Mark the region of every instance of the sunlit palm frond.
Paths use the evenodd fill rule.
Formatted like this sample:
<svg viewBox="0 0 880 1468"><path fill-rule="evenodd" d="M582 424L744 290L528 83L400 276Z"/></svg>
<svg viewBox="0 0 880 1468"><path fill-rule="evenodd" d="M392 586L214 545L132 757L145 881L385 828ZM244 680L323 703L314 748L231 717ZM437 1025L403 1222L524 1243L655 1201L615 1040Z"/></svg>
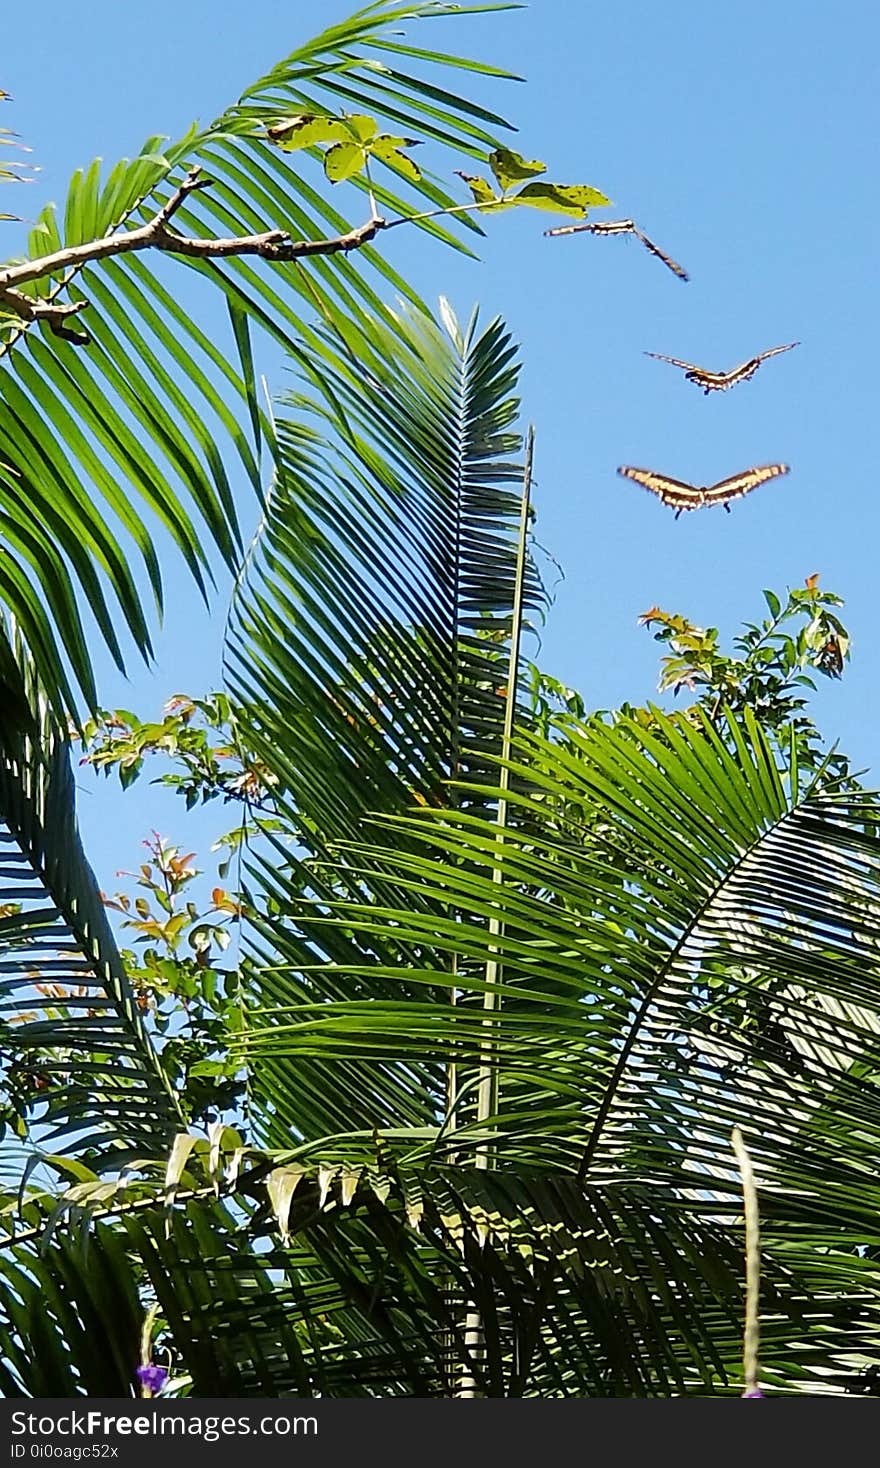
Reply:
<svg viewBox="0 0 880 1468"><path fill-rule="evenodd" d="M475 320L463 332L446 308L447 328L406 315L382 337L385 366L380 377L354 372L340 354L323 372L323 396L295 400L296 417L278 422L279 471L260 541L235 605L227 658L231 686L241 704L243 736L276 781L270 793L295 846L277 841L254 875L270 901L257 928L257 961L273 958L258 980L262 994L284 1004L342 998L347 986L336 974L328 991L319 973L300 979L292 970L325 954L356 964L381 962L381 949L355 941L344 926L332 932L313 923L311 897L361 891L359 874L335 868L328 884L325 863L344 839L358 836L368 812L447 802L446 781L454 775L485 783L487 755L500 747L507 679L506 647L514 602L523 471L515 429L517 369L510 337L497 321L480 333ZM339 1070L332 1082L322 1063L301 1071L296 1084L267 1057L253 1083L276 1119L270 1136L279 1146L300 1133L319 1135L359 1122L419 1124L432 1116L441 1076L389 1065L375 1096L364 1094L359 1065ZM378 998L395 990L376 968L377 984L358 977L354 991ZM369 885L375 900L392 901L395 889L374 872ZM541 605L541 587L530 568L526 585L528 607ZM468 803L486 809L478 788Z"/></svg>
<svg viewBox="0 0 880 1468"><path fill-rule="evenodd" d="M473 1074L489 1052L499 1073L499 1113L485 1125L438 1130L431 1147L437 1158L490 1147L501 1185L517 1187L523 1168L586 1190L611 1188L649 1208L676 1205L690 1228L730 1227L740 1208L729 1140L734 1123L745 1132L758 1174L768 1272L788 1300L765 1342L764 1371L784 1389L822 1389L840 1390L876 1357L880 1301L873 1259L880 1143L878 952L880 905L880 804L869 794L791 796L759 727L749 715L722 740L707 719L701 729L658 715L649 731L631 721L585 727L562 748L522 734L517 761L516 818L501 844L496 828L478 815L451 808L393 820L387 844L360 853L365 874L374 863L407 894L396 908L340 901L330 920L424 956L418 964L379 967L394 992L368 998L353 991L358 977L377 972L344 964L321 980L326 999L335 980L349 991L333 1004L281 1007L253 1020L243 1047L257 1066L265 1048L279 1072L321 1059L330 1073L358 1063L367 1077L393 1056L403 1066L457 1066L459 1075ZM653 1240L680 1298L691 1251L672 1227ZM487 1019L481 974L496 953L501 966L500 1007ZM432 1002L431 991L454 958L460 998L453 1010ZM441 895L454 917L442 922L433 903Z"/></svg>
<svg viewBox="0 0 880 1468"><path fill-rule="evenodd" d="M153 620L149 602L162 606L161 545L173 545L204 592L219 561L232 569L239 558L243 483L261 497L261 421L252 336L281 343L307 362L323 352L316 321L366 362L381 348L373 319L390 320L378 288L417 298L376 249L285 264L240 259L186 261L190 285L184 305L178 289L184 261L155 253L118 255L28 283L22 290L34 302L89 303L74 319L92 339L80 347L4 308L0 349L0 597L26 635L57 710L96 701L91 655L79 621L84 603L116 663L123 665L126 641L149 657ZM192 166L199 166L212 185L189 199L174 220L180 232L211 238L281 229L302 240L346 233L366 197L356 183L333 192L316 159L282 153L267 136L267 122L307 110L361 112L426 141L431 158L421 182L372 181L381 208L414 212L449 201L430 169L448 175L461 152L482 152L496 144L490 128L505 125L476 103L438 86L438 73L456 66L473 76L493 69L405 44L398 23L437 14L432 5L382 5L363 11L295 51L209 126L173 142L151 137L139 156L104 173L99 160L73 177L64 208L42 212L27 244L30 260L144 223L166 202ZM424 227L449 242L461 237L462 223L444 229L426 220ZM223 334L217 303L227 305L231 325Z"/></svg>

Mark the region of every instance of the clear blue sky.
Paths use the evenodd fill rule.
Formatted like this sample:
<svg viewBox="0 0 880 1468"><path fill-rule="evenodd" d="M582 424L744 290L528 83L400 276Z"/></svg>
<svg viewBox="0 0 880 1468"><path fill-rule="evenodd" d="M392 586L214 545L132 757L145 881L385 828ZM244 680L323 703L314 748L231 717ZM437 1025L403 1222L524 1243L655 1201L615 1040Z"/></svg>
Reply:
<svg viewBox="0 0 880 1468"><path fill-rule="evenodd" d="M799 585L810 572L844 596L855 656L841 685L823 685L817 707L825 732L876 773L880 644L875 634L878 515L876 473L876 91L880 12L866 0L777 4L748 0L730 6L634 0L596 6L571 0L540 0L520 13L431 22L416 29L421 42L477 55L525 75L528 84L482 86L483 95L519 125L521 151L548 160L552 178L597 185L691 272L684 286L628 238L543 240L539 214L491 218L480 264L464 262L411 232L396 231L396 259L428 300L446 293L463 313L474 300L505 316L523 346L525 410L537 427L539 538L566 567L540 654L544 667L580 688L594 707L647 699L655 692L658 650L636 617L654 603L732 633L743 618L761 614L761 588ZM294 45L355 7L332 0L307 5L275 0L219 5L213 0L154 0L148 7L89 0L71 25L69 4L48 0L20 11L3 44L1 84L17 98L2 120L24 134L44 172L29 194L62 199L70 172L99 153L111 162L154 132L180 133L194 116L206 121ZM217 637L177 570L170 577L168 624L155 673L105 681L104 698L151 716L175 690L199 691L218 682ZM79 809L87 847L103 885L137 860L137 840L150 825L203 844L217 817L188 824L180 807L143 789L121 799L115 786L82 796ZM642 464L701 484L777 458L792 464L792 474L733 507L675 519L649 496L615 476L618 463ZM672 369L642 356L647 349L727 368L761 349L798 338L804 344L734 391L705 398Z"/></svg>

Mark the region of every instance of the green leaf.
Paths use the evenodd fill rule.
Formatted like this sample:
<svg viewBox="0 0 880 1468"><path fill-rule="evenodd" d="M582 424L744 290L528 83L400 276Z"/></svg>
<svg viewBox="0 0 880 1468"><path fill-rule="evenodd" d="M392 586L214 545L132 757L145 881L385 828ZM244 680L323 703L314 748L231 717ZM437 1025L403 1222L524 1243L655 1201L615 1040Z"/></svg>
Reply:
<svg viewBox="0 0 880 1468"><path fill-rule="evenodd" d="M733 1390L737 1374L740 1198L729 1155L730 1126L742 1125L760 1170L765 1289L772 1295L762 1346L763 1370L781 1392L847 1392L861 1372L845 1358L854 1310L880 1325L880 1272L859 1241L873 1236L880 1195L873 1163L880 1150L878 951L880 924L880 801L866 791L803 797L751 712L722 726L653 712L647 727L632 719L573 721L564 746L522 731L513 768L513 818L501 848L493 819L451 807L379 821L384 837L371 848L347 846L360 890L340 900L346 872L338 857L311 937L337 953L304 969L289 946L287 972L272 964L257 981L271 986L241 1048L284 1097L285 1077L309 1078L287 1120L290 1135L315 1105L310 1067L320 1062L361 1105L369 1087L378 1116L395 1061L404 1064L416 1095L452 1066L463 1090L490 1045L500 1091L491 1144L497 1163L471 1191L462 1173L486 1134L466 1122L447 1137L456 1167L445 1174L432 1141L423 1227L444 1229L443 1266L452 1268L454 1233L491 1252L491 1267L455 1277L464 1299L485 1299L499 1364L512 1349L502 1321L504 1302L515 1299L541 1343L518 1390L643 1395ZM431 1123L386 1132L406 1166ZM323 1137L314 1150L356 1163L364 1143ZM391 1268L405 1248L410 1279L418 1245L385 1235L382 1242ZM384 908L371 899L374 882L401 881L401 900ZM531 1304L534 1276L513 1267L519 1251L538 1264L544 1303ZM488 965L496 964L499 1003L487 1035ZM365 945L360 965L345 942L353 930ZM501 1365L493 1391L515 1394ZM456 989L456 1004L443 1003L442 984ZM385 1171L376 1196L394 1193Z"/></svg>
<svg viewBox="0 0 880 1468"><path fill-rule="evenodd" d="M772 590L764 589L763 595L771 614L774 620L778 618L781 610L781 602L778 596Z"/></svg>
<svg viewBox="0 0 880 1468"><path fill-rule="evenodd" d="M335 184L353 177L364 168L368 154L368 150L358 144L345 142L336 144L327 151L324 158L324 172L329 181Z"/></svg>
<svg viewBox="0 0 880 1468"><path fill-rule="evenodd" d="M149 656L151 622L136 577L124 568L138 558L149 562L150 593L161 597L160 556L151 542L164 526L203 591L215 550L228 567L237 568L240 546L232 485L242 467L258 498L262 480L242 414L255 413L247 347L238 327L235 342L218 339L209 294L218 288L248 318L255 369L266 339L295 353L310 373L321 351L310 331L316 312L367 366L373 359L365 318L382 317L389 294L420 305L416 293L375 248L312 262L307 270L288 265L264 267L246 259L186 262L144 253L96 262L66 287L69 299L90 301L81 319L93 337L93 347L79 352L41 327L24 327L0 310L0 458L15 467L23 494L0 492L0 517L8 553L0 565L0 599L15 613L40 661L48 695L60 711L81 697L94 704L93 653L80 633L77 605L98 607L101 633L116 660L127 661L117 627L129 628L138 653ZM150 138L139 156L110 167L101 186L97 167L74 177L60 215L79 238L91 219L99 235L137 225L152 217L191 165L201 165L212 187L189 198L177 221L191 235L234 235L275 229L312 239L343 233L361 219L341 215L327 187L302 177L282 142L295 149L319 138L334 144L353 141L352 127L370 131L377 116L392 136L430 138L454 167L464 154L485 156L504 121L443 85L457 67L467 80L493 68L418 46L400 53L400 21L426 14L418 4L391 13L384 5L330 27L292 52L211 124L172 141ZM467 254L461 233L480 229L467 213L444 222L425 218L418 227ZM429 212L455 203L444 189L393 158ZM28 240L31 257L60 248L57 214L46 209ZM177 283L183 270L201 275L206 308L182 308ZM376 203L388 214L412 212L412 199L375 182ZM12 361L39 349L40 361L24 382ZM61 284L58 276L33 283L41 297ZM402 54L413 57L411 71L398 69Z"/></svg>
<svg viewBox="0 0 880 1468"><path fill-rule="evenodd" d="M342 120L349 133L357 142L362 144L374 139L378 131L377 123L372 117L357 114L349 116L345 116Z"/></svg>
<svg viewBox="0 0 880 1468"><path fill-rule="evenodd" d="M516 425L518 372L515 348L502 324L456 323L446 307L447 333L421 316L400 316L393 332L373 323L380 377L373 379L341 356L324 370L325 397L296 398L277 422L280 464L258 553L233 613L226 663L254 751L278 779L273 795L299 841L323 862L329 841L354 839L369 811L408 808L419 801L446 804L445 773L450 767L481 780L487 751L500 743L505 701L497 695L514 591L522 466ZM297 1080L297 1103L285 1070L260 1066L252 1088L272 1139L288 1136L294 1109L300 1133L324 1135L361 1113L362 1061L354 1059L342 1086L319 1061ZM429 1101L413 1093L412 1078L390 1066L378 1114L402 1122L424 1120ZM267 923L264 943L276 945L289 963L307 959L281 917ZM541 606L541 584L529 566L525 591L528 607ZM281 1003L291 990L280 972L267 981ZM259 878L273 894L279 888L271 867L260 863ZM271 709L259 730L251 725L250 709Z"/></svg>
<svg viewBox="0 0 880 1468"><path fill-rule="evenodd" d="M227 296L227 306L233 330L243 380L246 390L255 448L258 455L261 447L261 422L259 404L257 399L256 380L251 342L250 319L237 300Z"/></svg>
<svg viewBox="0 0 880 1468"><path fill-rule="evenodd" d="M545 173L547 165L539 160L527 160L517 152L503 148L498 148L489 155L488 162L500 188L505 191L516 183Z"/></svg>
<svg viewBox="0 0 880 1468"><path fill-rule="evenodd" d="M418 182L422 176L421 171L414 161L403 152L400 145L413 146L412 141L405 139L383 135L374 140L370 148L370 154L395 169L413 182Z"/></svg>
<svg viewBox="0 0 880 1468"><path fill-rule="evenodd" d="M543 182L535 182L527 185L514 196L515 202L548 211L561 213L577 217L584 217L589 207L604 207L611 201L599 191L588 186L578 185L567 186Z"/></svg>
<svg viewBox="0 0 880 1468"><path fill-rule="evenodd" d="M325 144L349 141L351 135L345 121L327 115L301 114L270 126L267 130L267 134L272 143L284 151L292 152L319 144Z"/></svg>
<svg viewBox="0 0 880 1468"><path fill-rule="evenodd" d="M460 171L456 171L469 188L475 203L488 208L509 208L513 205L504 201L503 196L496 194L491 183L483 177L470 175Z"/></svg>
<svg viewBox="0 0 880 1468"><path fill-rule="evenodd" d="M179 1184L187 1163L191 1154L201 1140L195 1135L180 1133L175 1138L166 1164L165 1179L166 1202L172 1202L174 1193Z"/></svg>
<svg viewBox="0 0 880 1468"><path fill-rule="evenodd" d="M32 664L16 638L12 645L0 640L0 700L5 711L0 726L0 816L6 836L0 904L11 895L28 900L0 919L5 968L1 980L6 1022L14 1020L15 1048L20 1063L47 1076L51 1084L32 1099L39 1107L41 1136L68 1147L103 1144L110 1154L142 1153L158 1145L182 1123L164 1073L143 1027L95 880L76 831L75 788L66 737L32 707L36 694ZM55 990L44 994L34 990L34 962L39 978L51 975Z"/></svg>

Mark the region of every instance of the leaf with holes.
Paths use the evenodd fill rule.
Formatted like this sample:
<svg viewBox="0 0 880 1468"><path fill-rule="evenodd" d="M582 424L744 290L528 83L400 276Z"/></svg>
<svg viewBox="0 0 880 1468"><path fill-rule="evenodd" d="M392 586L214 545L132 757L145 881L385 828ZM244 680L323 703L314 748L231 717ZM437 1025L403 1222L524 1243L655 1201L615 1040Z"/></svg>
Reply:
<svg viewBox="0 0 880 1468"><path fill-rule="evenodd" d="M329 149L324 158L324 171L328 181L334 184L347 180L363 170L368 156L368 150L362 145L350 142L340 142Z"/></svg>
<svg viewBox="0 0 880 1468"><path fill-rule="evenodd" d="M312 114L302 114L275 124L267 128L267 135L273 144L287 152L293 152L319 144L327 144L350 140L351 134L344 121L334 117Z"/></svg>
<svg viewBox="0 0 880 1468"><path fill-rule="evenodd" d="M513 197L516 203L552 212L556 212L577 217L584 217L589 207L605 207L611 202L602 192L589 186L579 185L562 185L545 182L529 183Z"/></svg>
<svg viewBox="0 0 880 1468"><path fill-rule="evenodd" d="M515 184L545 173L547 165L539 160L528 160L515 151L502 148L498 148L489 155L488 162L500 188L505 191Z"/></svg>
<svg viewBox="0 0 880 1468"><path fill-rule="evenodd" d="M381 135L372 141L369 148L370 154L402 174L413 182L418 182L422 176L421 171L417 165L402 149L417 146L417 140L387 135Z"/></svg>
<svg viewBox="0 0 880 1468"><path fill-rule="evenodd" d="M497 194L490 182L481 176L473 176L457 170L458 176L465 182L471 193L474 202L487 210L501 209L513 207L513 203L506 201L502 195Z"/></svg>

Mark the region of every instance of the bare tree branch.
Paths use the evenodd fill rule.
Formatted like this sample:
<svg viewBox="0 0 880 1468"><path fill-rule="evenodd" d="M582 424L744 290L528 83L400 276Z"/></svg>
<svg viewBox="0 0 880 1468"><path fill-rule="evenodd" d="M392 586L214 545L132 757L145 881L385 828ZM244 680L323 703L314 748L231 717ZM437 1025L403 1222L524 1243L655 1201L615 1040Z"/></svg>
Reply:
<svg viewBox="0 0 880 1468"><path fill-rule="evenodd" d="M58 335L77 344L87 344L90 339L86 332L67 326L65 322L65 318L78 313L89 304L85 301L68 304L59 304L39 301L11 288L0 286L0 303L25 322L29 322L44 319L48 321L52 330Z"/></svg>
<svg viewBox="0 0 880 1468"><path fill-rule="evenodd" d="M186 237L171 229L170 221L191 193L211 186L211 179L202 177L200 168L193 169L152 219L141 227L72 246L0 270L0 304L26 323L45 319L56 334L81 346L89 343L88 333L67 325L67 318L87 308L88 301L66 304L38 300L20 291L20 286L63 272L73 272L92 262L124 254L152 249L192 258L217 259L238 256L254 256L278 263L357 250L372 240L388 223L374 212L367 222L343 235L319 240L294 240L282 229L238 237L207 239Z"/></svg>

